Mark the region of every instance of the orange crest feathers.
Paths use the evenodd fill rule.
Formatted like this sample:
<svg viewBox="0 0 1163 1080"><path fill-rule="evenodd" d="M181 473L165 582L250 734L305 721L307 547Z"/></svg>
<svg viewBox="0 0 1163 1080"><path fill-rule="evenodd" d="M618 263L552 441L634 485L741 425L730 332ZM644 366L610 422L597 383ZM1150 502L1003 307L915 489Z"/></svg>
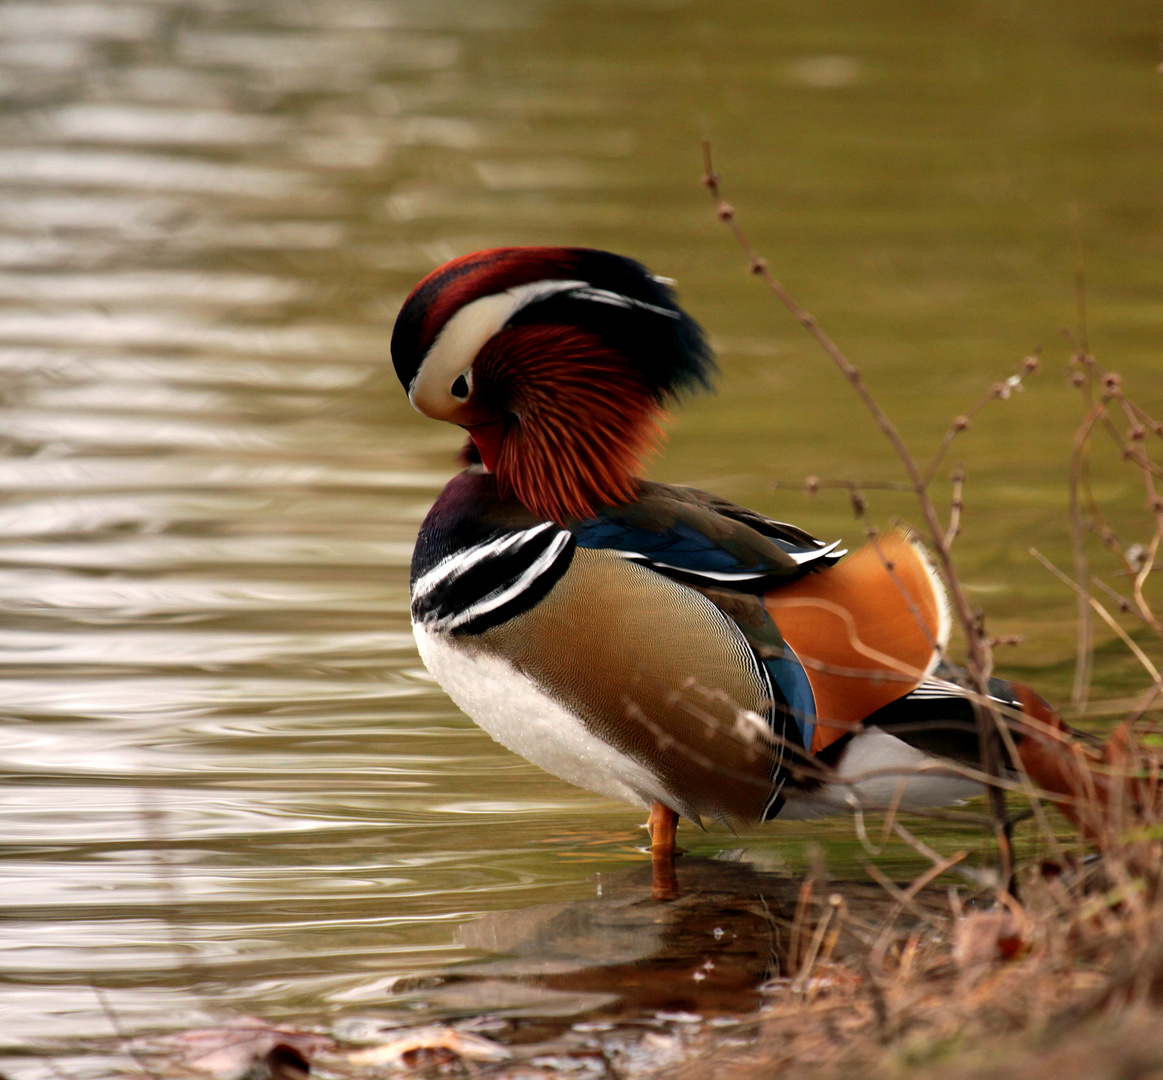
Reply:
<svg viewBox="0 0 1163 1080"><path fill-rule="evenodd" d="M658 421L662 409L641 375L595 335L568 325L513 326L496 335L478 354L474 367L478 395L501 406L509 417L495 470L500 489L511 493L532 512L558 522L591 517L601 505L627 502L636 496L636 475L644 459L659 448L664 435Z"/></svg>

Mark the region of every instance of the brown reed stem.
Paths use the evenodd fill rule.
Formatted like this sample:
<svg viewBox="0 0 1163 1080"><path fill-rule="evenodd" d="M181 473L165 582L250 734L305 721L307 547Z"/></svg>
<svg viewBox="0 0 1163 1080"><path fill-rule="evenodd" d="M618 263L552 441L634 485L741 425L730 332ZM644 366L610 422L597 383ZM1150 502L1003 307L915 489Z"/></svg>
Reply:
<svg viewBox="0 0 1163 1080"><path fill-rule="evenodd" d="M936 554L956 612L967 638L968 657L966 666L981 700L975 704L983 773L998 782L1003 778L999 730L1002 721L988 703L992 653L979 616L970 603L954 566L944 527L929 492L927 478L899 432L866 385L860 371L818 323L816 319L801 306L771 272L738 223L734 209L722 196L719 174L715 173L709 140L703 140L704 183L715 202L718 219L728 227L749 261L750 272L758 277L825 351L855 392L897 454L907 474L925 521L928 536ZM1002 892L1008 889L1013 869L1005 795L1000 783L987 784L987 795L999 857L999 879Z"/></svg>

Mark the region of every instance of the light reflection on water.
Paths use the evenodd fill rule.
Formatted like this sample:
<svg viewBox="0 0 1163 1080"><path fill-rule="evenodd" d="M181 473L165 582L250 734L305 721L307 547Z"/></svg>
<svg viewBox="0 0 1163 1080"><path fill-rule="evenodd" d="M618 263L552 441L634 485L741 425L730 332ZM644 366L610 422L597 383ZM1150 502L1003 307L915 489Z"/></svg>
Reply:
<svg viewBox="0 0 1163 1080"><path fill-rule="evenodd" d="M0 4L0 430L0 639L3 866L0 882L0 1045L17 1048L111 1033L97 984L126 1031L198 1022L225 1009L301 1019L390 1006L397 977L479 955L454 928L482 914L588 897L593 874L639 860L639 814L570 789L507 756L456 713L417 662L407 622L407 564L414 531L451 467L457 436L412 416L386 364L391 321L410 285L441 259L489 243L564 242L624 249L675 275L723 352L724 395L686 411L659 477L701 483L832 536L859 537L842 501L808 503L767 489L772 476L890 474L885 452L804 343L751 294L697 187L697 136L711 129L762 242L873 371L898 418L929 438L1069 315L1063 206L1081 199L1095 226L1093 331L1125 372L1147 374L1158 320L1158 207L1143 194L1144 165L1116 141L1138 132L1156 78L1133 3L1062 14L1055 43L1000 47L995 34L1038 25L1031 12L909 20L890 2L859 19L813 8L779 18L767 5L583 5L310 0L250 3ZM984 415L966 451L991 495L973 487L964 554L976 587L998 593L997 630L1031 636L1022 657L1051 692L1065 684L1069 602L1019 560L1029 539L1060 552L1061 418L1073 407L1054 377L996 418ZM1077 86L1102 102L1099 138ZM803 837L787 826L769 831L796 853ZM908 506L885 497L880 519ZM722 837L692 839L713 854Z"/></svg>

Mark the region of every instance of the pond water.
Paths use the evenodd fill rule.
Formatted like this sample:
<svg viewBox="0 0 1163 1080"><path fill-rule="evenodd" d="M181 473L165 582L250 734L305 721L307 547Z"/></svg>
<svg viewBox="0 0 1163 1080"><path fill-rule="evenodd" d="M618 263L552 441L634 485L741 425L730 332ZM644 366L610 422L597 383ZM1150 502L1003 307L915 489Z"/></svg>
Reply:
<svg viewBox="0 0 1163 1080"><path fill-rule="evenodd" d="M421 997L395 1002L400 980L487 955L487 935L464 930L486 915L586 900L600 879L641 863L642 814L569 788L501 750L454 709L418 663L407 618L407 570L415 528L454 467L458 433L412 413L390 369L387 344L397 307L419 276L455 253L506 243L565 243L622 250L672 278L719 348L722 392L677 410L655 478L708 487L826 537L862 538L843 491L803 496L802 478L899 480L893 456L829 362L752 279L699 184L701 136L711 135L730 198L775 271L856 360L911 442L928 453L951 421L1040 347L1043 364L1025 393L986 409L956 447L969 472L961 566L995 633L1026 637L999 660L1059 701L1070 694L1074 600L1028 557L1031 543L1069 566L1066 504L1069 445L1082 408L1065 378L1081 248L1091 346L1148 408L1163 405L1159 347L1163 323L1160 33L1155 6L1135 0L950 4L623 0L8 0L0 9L0 568L0 815L0 1048L11 1076L100 1074L109 1062L76 1049L113 1035L194 1025L228 1014L324 1023L401 1008L424 1017L445 1007ZM777 826L743 837L681 831L696 855L743 848L766 867L802 867L805 841L824 839L842 865L852 826ZM1138 478L1114 467L1096 474L1096 492L1129 539L1149 539ZM1115 650L1098 666L1097 691L1129 695L1144 681ZM870 488L869 522L913 514L906 496ZM908 873L909 854L890 850L883 867Z"/></svg>

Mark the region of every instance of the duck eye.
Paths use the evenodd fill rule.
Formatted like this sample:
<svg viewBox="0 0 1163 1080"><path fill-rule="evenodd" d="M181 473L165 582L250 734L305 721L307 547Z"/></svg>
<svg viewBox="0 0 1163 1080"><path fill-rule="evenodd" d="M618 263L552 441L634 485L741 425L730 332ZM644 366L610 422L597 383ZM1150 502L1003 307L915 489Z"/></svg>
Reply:
<svg viewBox="0 0 1163 1080"><path fill-rule="evenodd" d="M454 381L450 390L452 396L461 401L466 400L470 393L470 389L468 381L465 375L461 373Z"/></svg>

